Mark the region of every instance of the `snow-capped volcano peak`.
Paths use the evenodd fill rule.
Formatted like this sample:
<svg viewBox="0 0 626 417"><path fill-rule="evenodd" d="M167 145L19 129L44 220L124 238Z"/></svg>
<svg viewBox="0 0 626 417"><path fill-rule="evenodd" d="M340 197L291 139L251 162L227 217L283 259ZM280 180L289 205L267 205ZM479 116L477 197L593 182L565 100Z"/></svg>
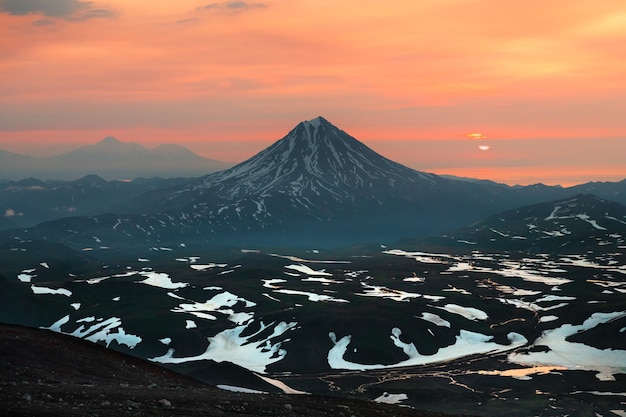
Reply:
<svg viewBox="0 0 626 417"><path fill-rule="evenodd" d="M317 116L319 117L306 121L303 122L303 123L312 125L312 126L316 128L320 126L323 123L329 123L328 121L321 116Z"/></svg>
<svg viewBox="0 0 626 417"><path fill-rule="evenodd" d="M157 209L163 212L180 210L183 224L192 221L205 226L205 233L225 238L233 232L262 235L271 229L272 239L280 239L275 235L284 233L285 241L298 240L298 231L327 243L331 240L384 239L414 233L409 230L431 230L440 223L452 220L452 225L460 225L477 218L474 208L465 208L461 216L451 209L469 198L478 206L490 204L490 196L475 186L444 179L433 174L419 172L387 159L321 117L298 124L284 137L251 158L229 169L203 177L159 199ZM171 222L171 218L164 218L163 223Z"/></svg>
<svg viewBox="0 0 626 417"><path fill-rule="evenodd" d="M321 117L301 122L283 138L251 158L232 168L206 177L193 188L217 188L218 194L233 197L257 195L265 195L275 192L292 195L302 195L307 190L317 196L330 193L336 198L353 194L357 190L394 187L396 182L423 180L433 182L435 176L419 173L387 159Z"/></svg>

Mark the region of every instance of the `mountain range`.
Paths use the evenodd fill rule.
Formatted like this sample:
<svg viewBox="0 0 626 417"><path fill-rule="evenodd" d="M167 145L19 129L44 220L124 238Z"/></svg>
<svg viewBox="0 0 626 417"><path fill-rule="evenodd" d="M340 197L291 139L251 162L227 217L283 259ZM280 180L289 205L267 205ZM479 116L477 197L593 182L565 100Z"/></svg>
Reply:
<svg viewBox="0 0 626 417"><path fill-rule="evenodd" d="M113 205L102 204L106 211L48 222L25 232L17 231L10 236L62 241L77 249L92 245L95 237L105 246L159 244L230 244L279 245L306 244L326 247L364 242L390 242L403 237L421 237L438 234L474 223L502 211L586 193L623 203L626 199L626 180L618 183L591 183L569 188L543 186L513 187L487 181L472 182L456 180L413 170L383 157L323 118L319 117L299 124L283 138L251 158L231 168L167 187L159 187ZM110 139L103 145L114 144Z"/></svg>
<svg viewBox="0 0 626 417"><path fill-rule="evenodd" d="M31 227L43 222L70 216L92 216L114 211L116 207L135 198L140 195L152 190L180 185L190 180L186 178L137 178L131 181L107 181L96 175L89 175L79 179L71 181L51 180L42 181L35 178L28 178L17 181L7 181L0 184L0 230L19 227Z"/></svg>
<svg viewBox="0 0 626 417"><path fill-rule="evenodd" d="M0 321L44 328L91 341L142 358L204 382L235 390L333 395L400 404L424 410L453 414L513 417L622 414L626 356L626 230L625 183L593 183L567 188L542 186L512 187L487 181L460 181L410 169L384 158L321 117L301 123L264 151L229 169L196 178L161 180L107 181L95 175L68 182L29 179L0 186L0 202L9 218L26 217L29 204L42 207L36 215L43 217L50 206L75 208L37 226L0 231ZM345 415L361 414L345 408Z"/></svg>
<svg viewBox="0 0 626 417"><path fill-rule="evenodd" d="M0 150L0 178L14 181L32 177L57 180L74 180L89 175L98 175L109 180L129 180L140 177L195 177L230 167L231 163L204 158L182 146L174 144L166 144L150 149L133 142L122 142L112 137L106 137L96 144L88 145L53 157L37 158Z"/></svg>

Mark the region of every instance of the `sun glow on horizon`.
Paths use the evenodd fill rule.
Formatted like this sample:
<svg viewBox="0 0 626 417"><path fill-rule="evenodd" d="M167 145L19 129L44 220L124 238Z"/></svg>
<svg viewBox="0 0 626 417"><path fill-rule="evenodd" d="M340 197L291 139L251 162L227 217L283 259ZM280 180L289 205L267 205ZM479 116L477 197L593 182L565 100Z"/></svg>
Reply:
<svg viewBox="0 0 626 417"><path fill-rule="evenodd" d="M70 1L60 2L0 2L0 47L4 58L0 66L0 149L13 150L90 144L107 135L148 145L171 142L201 147L206 156L220 160L220 153L211 154L211 143L224 150L229 142L264 144L280 138L297 122L321 115L360 140L426 142L433 140L452 142L464 136L495 153L496 147L481 130L497 139L499 159L535 158L531 150L505 155L500 141L545 141L549 148L565 139L615 138L614 142L604 141L609 155L626 154L626 124L626 63L616 51L626 42L626 3L603 0L556 0L548 3L483 0L472 2L420 2L401 0L391 8L373 0L363 1L356 6L314 1L219 2L208 5L196 0L166 1ZM250 155L245 145L228 152L227 160L240 160ZM561 147L562 160L579 160L577 147ZM589 160L600 173L604 161Z"/></svg>

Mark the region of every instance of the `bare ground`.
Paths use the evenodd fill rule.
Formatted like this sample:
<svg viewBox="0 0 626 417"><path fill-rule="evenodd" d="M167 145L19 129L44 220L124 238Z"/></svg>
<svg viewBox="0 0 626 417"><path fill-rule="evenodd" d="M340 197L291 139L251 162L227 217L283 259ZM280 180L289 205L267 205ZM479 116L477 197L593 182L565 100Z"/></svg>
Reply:
<svg viewBox="0 0 626 417"><path fill-rule="evenodd" d="M4 324L0 324L0 416L91 416L95 417L132 416L264 416L385 416L446 417L442 414L415 410L399 406L341 398L304 395L247 394L221 390L147 362L80 339L44 330Z"/></svg>

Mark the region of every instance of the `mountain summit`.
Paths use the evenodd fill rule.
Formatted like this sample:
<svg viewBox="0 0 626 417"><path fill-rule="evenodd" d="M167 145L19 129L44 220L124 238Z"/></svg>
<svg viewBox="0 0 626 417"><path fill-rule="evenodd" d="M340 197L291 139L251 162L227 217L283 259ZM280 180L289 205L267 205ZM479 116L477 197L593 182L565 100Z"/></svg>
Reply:
<svg viewBox="0 0 626 417"><path fill-rule="evenodd" d="M371 199L383 203L379 200L395 188L396 184L407 181L413 183L424 181L428 184L434 184L438 176L420 173L385 158L332 124L322 117L318 117L312 120L301 122L282 139L246 161L230 169L205 177L201 183L193 186L195 190L199 188L211 188L222 196L230 198L244 198L254 196L267 196L274 192L295 197L322 197L334 201L355 200L357 194L366 193ZM384 189L384 195L376 196Z"/></svg>
<svg viewBox="0 0 626 417"><path fill-rule="evenodd" d="M97 144L102 145L118 145L122 143L121 141L120 141L116 138L111 136L107 136L97 143Z"/></svg>
<svg viewBox="0 0 626 417"><path fill-rule="evenodd" d="M385 241L408 235L423 235L440 229L445 225L460 226L479 219L492 202L491 191L486 191L478 185L463 183L416 171L383 157L322 117L300 123L284 137L249 159L229 169L202 177L177 190L155 192L138 200L133 209L156 215L167 211L169 216L180 217L184 226L220 239L241 239L235 236L247 235L247 240L289 244L303 240L320 244L342 244L360 241Z"/></svg>

